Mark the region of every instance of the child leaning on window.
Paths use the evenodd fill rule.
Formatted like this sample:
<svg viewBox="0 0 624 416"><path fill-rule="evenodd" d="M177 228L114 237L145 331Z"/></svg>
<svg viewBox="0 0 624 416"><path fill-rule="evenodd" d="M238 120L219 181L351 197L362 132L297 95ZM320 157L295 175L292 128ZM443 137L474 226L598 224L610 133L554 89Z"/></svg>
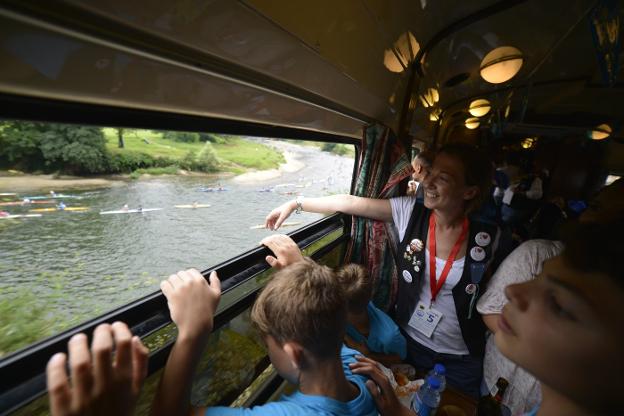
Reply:
<svg viewBox="0 0 624 416"><path fill-rule="evenodd" d="M375 306L371 301L372 293L372 283L364 267L357 264L349 264L340 268L337 272L338 280L344 291L347 299L347 322L345 342L348 346L373 359L389 367L393 364L401 363L406 357L406 341L395 322L386 314Z"/></svg>
<svg viewBox="0 0 624 416"><path fill-rule="evenodd" d="M168 301L172 317L179 329L179 335L165 369L152 411L153 415L203 414L208 415L305 415L309 414L348 415L377 415L375 405L365 384L366 378L352 374L348 366L356 358L341 356L342 339L346 322L346 312L344 294L336 282L335 273L329 268L303 258L297 262L276 272L255 302L252 312L252 320L266 343L271 362L281 376L299 388L293 395L283 397L278 401L248 409L220 407L191 409L189 402L192 376L212 326L212 318L215 309L203 306L218 303L218 297L211 288L217 285L218 278L211 276L211 285L196 271L181 272L162 283L162 289Z"/></svg>

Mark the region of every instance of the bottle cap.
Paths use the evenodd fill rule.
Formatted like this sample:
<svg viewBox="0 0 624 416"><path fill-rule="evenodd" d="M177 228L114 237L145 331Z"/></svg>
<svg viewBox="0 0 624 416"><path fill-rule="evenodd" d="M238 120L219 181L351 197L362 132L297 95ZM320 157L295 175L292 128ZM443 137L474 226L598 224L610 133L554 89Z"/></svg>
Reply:
<svg viewBox="0 0 624 416"><path fill-rule="evenodd" d="M440 387L440 383L438 379L434 377L431 376L427 378L427 383L431 389L438 390Z"/></svg>
<svg viewBox="0 0 624 416"><path fill-rule="evenodd" d="M439 364L435 364L434 368L434 372L440 375L445 375L445 368L443 364L437 363Z"/></svg>

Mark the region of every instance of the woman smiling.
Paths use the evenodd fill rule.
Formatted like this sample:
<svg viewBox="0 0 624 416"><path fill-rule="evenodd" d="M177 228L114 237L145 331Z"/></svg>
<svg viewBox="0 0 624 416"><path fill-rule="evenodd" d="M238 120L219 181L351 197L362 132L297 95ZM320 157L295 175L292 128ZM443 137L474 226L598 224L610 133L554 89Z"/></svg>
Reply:
<svg viewBox="0 0 624 416"><path fill-rule="evenodd" d="M498 229L494 226L471 220L469 216L487 195L491 180L491 164L476 148L463 144L451 144L441 148L434 159L430 172L424 183L424 204L418 203L414 196L385 199L374 199L345 195L339 195L290 201L273 210L266 218L266 228L277 229L294 210L322 213L338 212L394 223L400 239L399 251L404 254L396 261L399 274L398 298L394 310L394 317L408 340L408 361L419 369L428 370L436 363L443 363L447 368L447 380L450 385L474 397L478 397L485 342L485 326L475 308L476 302L483 289L482 279L495 254L498 241Z"/></svg>

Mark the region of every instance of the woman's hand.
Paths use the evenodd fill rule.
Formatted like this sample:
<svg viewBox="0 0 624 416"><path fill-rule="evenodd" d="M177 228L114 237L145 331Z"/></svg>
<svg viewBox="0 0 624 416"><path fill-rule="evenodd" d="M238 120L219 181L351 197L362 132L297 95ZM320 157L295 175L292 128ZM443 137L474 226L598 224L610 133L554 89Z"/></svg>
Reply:
<svg viewBox="0 0 624 416"><path fill-rule="evenodd" d="M179 331L178 338L195 340L207 338L213 327L213 318L219 302L221 294L220 282L216 272L210 273L210 285L198 270L194 269L189 269L173 275L161 282L160 286L163 293L167 299L172 319L177 326Z"/></svg>
<svg viewBox="0 0 624 416"><path fill-rule="evenodd" d="M349 364L351 371L355 374L360 374L372 378L365 383L372 396L379 412L381 416L415 416L415 413L401 404L397 396L388 379L382 371L379 363L366 357L356 356L358 362Z"/></svg>
<svg viewBox="0 0 624 416"><path fill-rule="evenodd" d="M68 343L69 363L71 370L71 386L66 369L67 356L62 353L55 354L48 363L46 371L50 406L50 411L53 416L106 415L132 415L144 380L147 374L148 349L143 345L138 337L133 337L127 326L121 322L100 325L95 329L90 351L87 342L87 337L84 333L73 336ZM115 348L114 359L112 352Z"/></svg>
<svg viewBox="0 0 624 416"><path fill-rule="evenodd" d="M281 225L292 213L296 209L296 205L295 201L290 201L285 203L271 211L265 220L265 227L271 230L277 230Z"/></svg>

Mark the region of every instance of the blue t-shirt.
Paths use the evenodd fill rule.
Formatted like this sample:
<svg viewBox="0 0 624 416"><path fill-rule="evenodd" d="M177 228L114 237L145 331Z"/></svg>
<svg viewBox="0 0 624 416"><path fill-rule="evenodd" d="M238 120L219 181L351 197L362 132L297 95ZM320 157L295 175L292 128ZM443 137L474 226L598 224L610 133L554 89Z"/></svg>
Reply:
<svg viewBox="0 0 624 416"><path fill-rule="evenodd" d="M397 325L389 316L369 302L367 309L370 325L368 339L360 333L351 325L347 323L346 334L356 342L366 344L371 352L398 355L403 361L406 357L407 351L406 342Z"/></svg>
<svg viewBox="0 0 624 416"><path fill-rule="evenodd" d="M345 416L352 415L373 416L378 414L373 399L365 385L366 377L353 374L348 365L356 360L354 355L363 355L356 351L343 345L341 352L341 359L347 380L356 385L360 391L356 398L348 402L342 402L323 396L304 394L298 391L289 396L282 396L280 400L251 408L212 407L207 409L205 416L274 416L309 415Z"/></svg>

